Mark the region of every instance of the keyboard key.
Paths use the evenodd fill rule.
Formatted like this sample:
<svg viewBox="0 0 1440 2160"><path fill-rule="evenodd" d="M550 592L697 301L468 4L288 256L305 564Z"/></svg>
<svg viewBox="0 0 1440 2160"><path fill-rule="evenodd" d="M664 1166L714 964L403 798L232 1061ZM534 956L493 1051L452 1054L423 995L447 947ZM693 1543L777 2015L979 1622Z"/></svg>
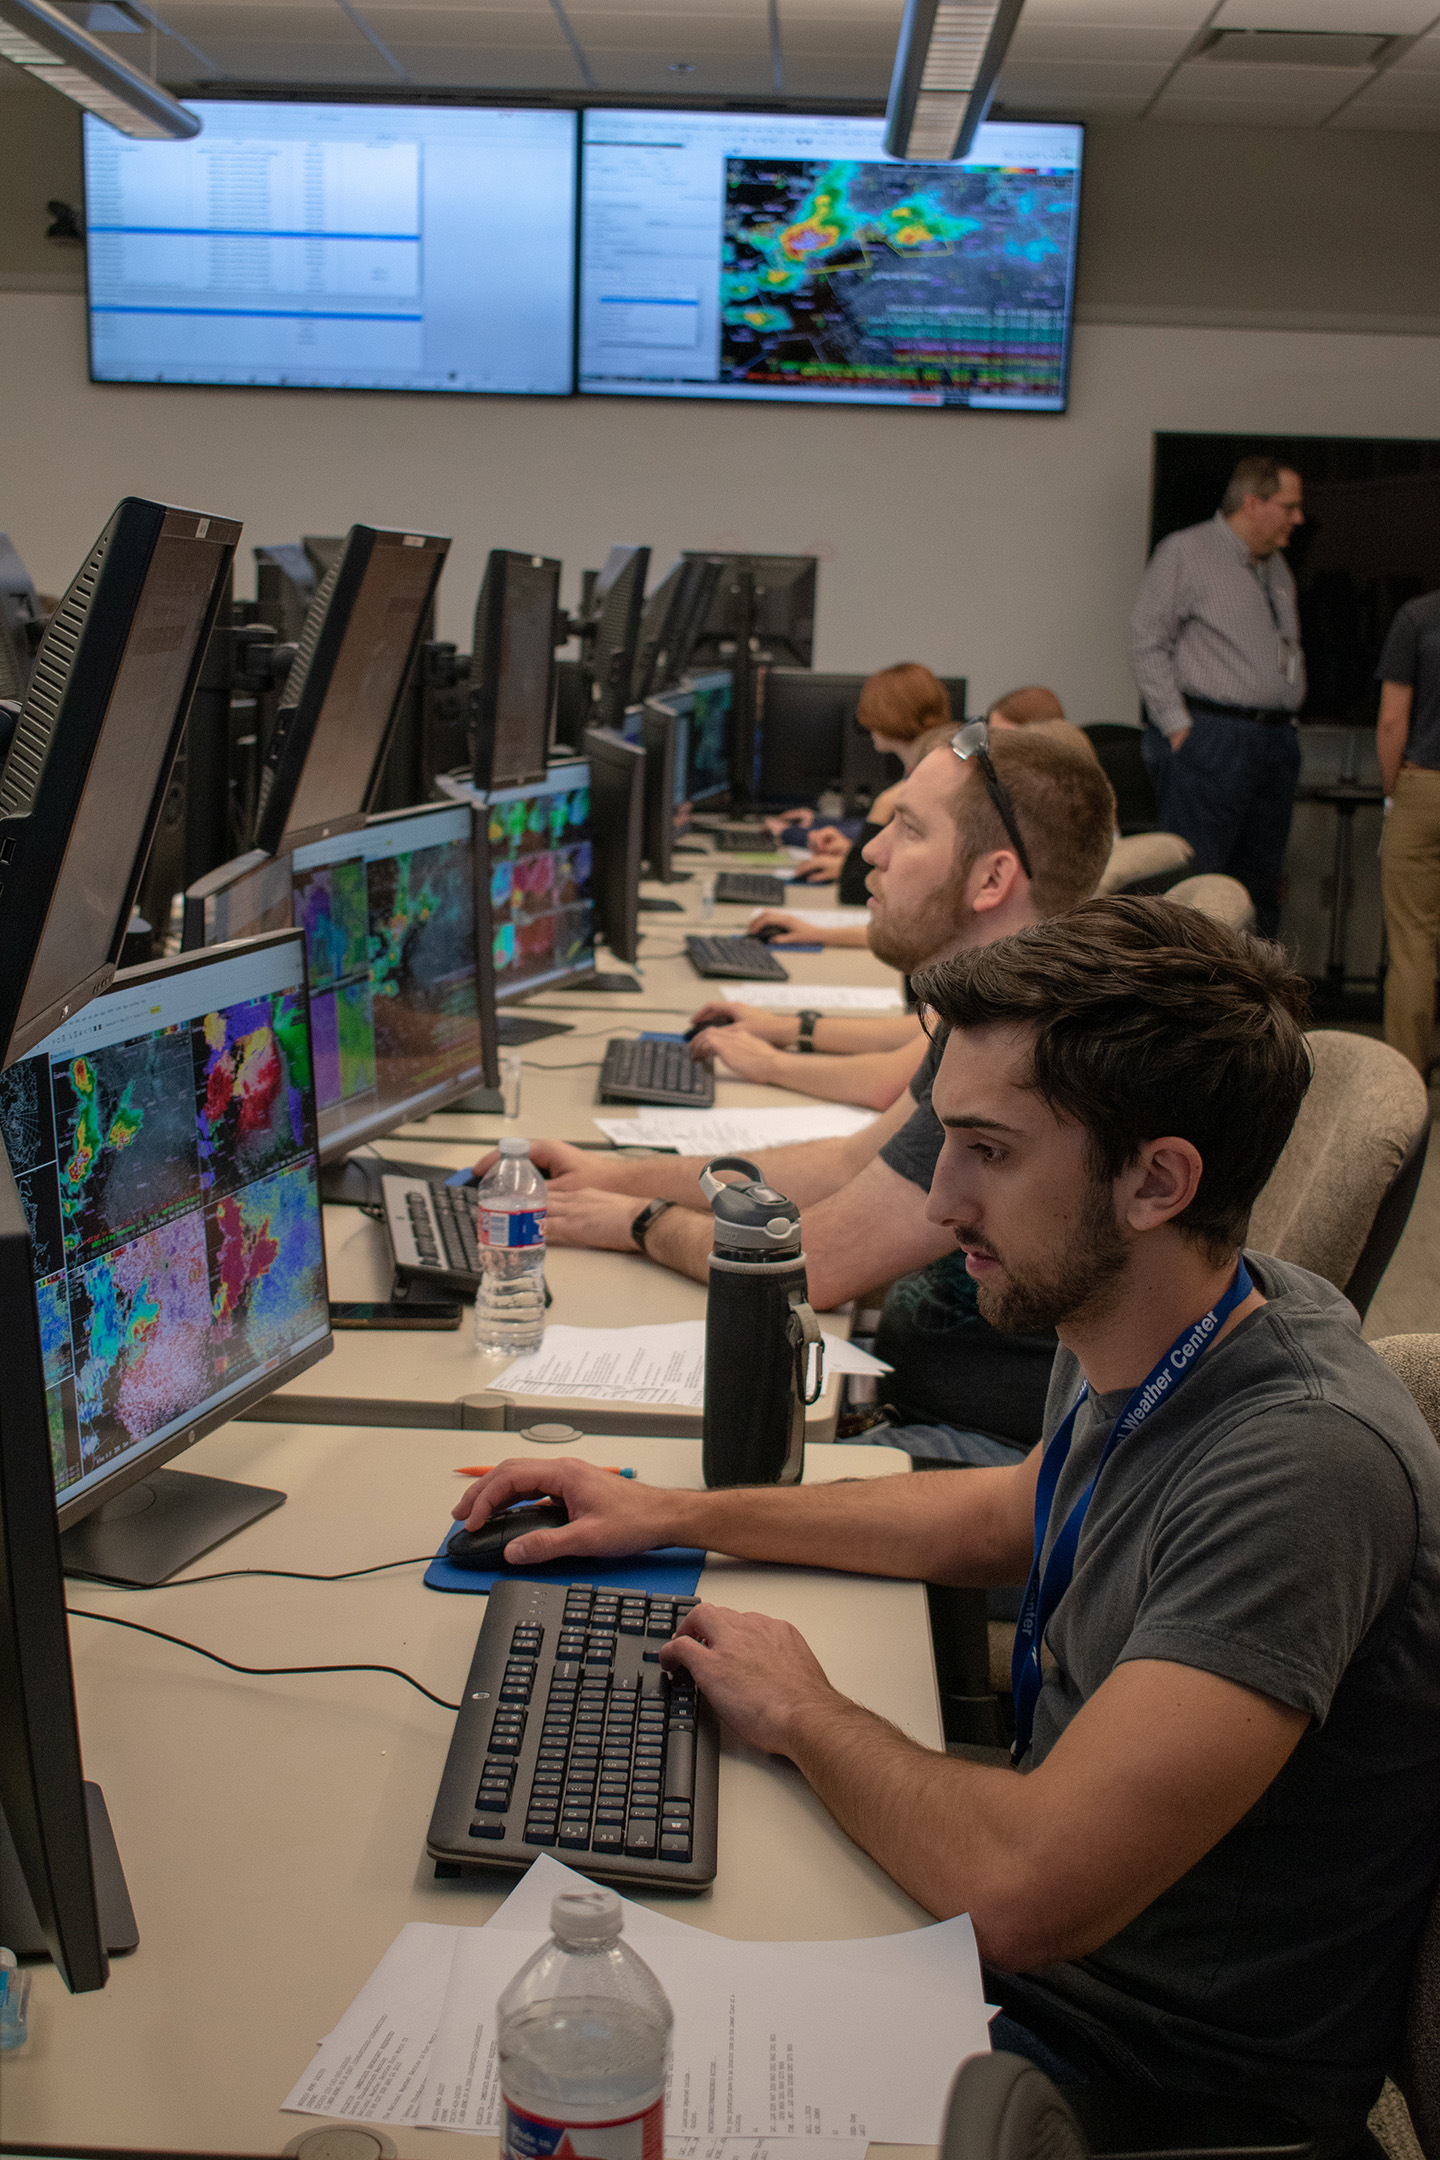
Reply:
<svg viewBox="0 0 1440 2160"><path fill-rule="evenodd" d="M678 1832L662 1834L659 1844L659 1853L661 1858L673 1861L688 1862L691 1856L691 1840L687 1829L683 1834Z"/></svg>
<svg viewBox="0 0 1440 2160"><path fill-rule="evenodd" d="M597 1825L590 1841L592 1850L622 1852L625 1847L625 1835L622 1825Z"/></svg>
<svg viewBox="0 0 1440 2160"><path fill-rule="evenodd" d="M666 1755L665 1794L688 1799L693 1791L695 1768L695 1747L693 1733L672 1731Z"/></svg>
<svg viewBox="0 0 1440 2160"><path fill-rule="evenodd" d="M503 1821L489 1819L474 1823L470 1826L469 1835L473 1838L500 1840L506 1836L506 1827Z"/></svg>
<svg viewBox="0 0 1440 2160"><path fill-rule="evenodd" d="M657 1822L653 1816L632 1816L626 1826L625 1849L627 1855L643 1858L653 1857L656 1849Z"/></svg>
<svg viewBox="0 0 1440 2160"><path fill-rule="evenodd" d="M590 1841L590 1826L588 1816L583 1818L561 1818L557 1842L561 1848L576 1849L587 1849Z"/></svg>

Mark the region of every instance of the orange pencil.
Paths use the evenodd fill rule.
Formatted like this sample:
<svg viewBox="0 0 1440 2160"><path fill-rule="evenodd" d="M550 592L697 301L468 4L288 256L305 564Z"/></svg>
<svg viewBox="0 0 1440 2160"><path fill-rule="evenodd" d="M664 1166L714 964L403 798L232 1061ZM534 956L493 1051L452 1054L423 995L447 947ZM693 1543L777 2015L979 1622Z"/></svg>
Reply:
<svg viewBox="0 0 1440 2160"><path fill-rule="evenodd" d="M486 1475L497 1466L488 1465L484 1466L457 1466L455 1474L477 1477ZM612 1466L598 1466L613 1474L626 1478L635 1478L637 1474L633 1468Z"/></svg>

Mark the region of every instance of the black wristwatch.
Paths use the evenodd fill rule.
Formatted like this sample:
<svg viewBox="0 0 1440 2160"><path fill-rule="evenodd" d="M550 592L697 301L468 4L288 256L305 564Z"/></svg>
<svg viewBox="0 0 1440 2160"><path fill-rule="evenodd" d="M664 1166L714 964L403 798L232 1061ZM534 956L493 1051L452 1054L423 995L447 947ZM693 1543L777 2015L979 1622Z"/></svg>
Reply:
<svg viewBox="0 0 1440 2160"><path fill-rule="evenodd" d="M798 1052L804 1054L812 1054L816 1051L813 1037L816 1024L822 1016L820 1012L812 1009L805 1009L798 1014L799 1030L796 1046Z"/></svg>
<svg viewBox="0 0 1440 2160"><path fill-rule="evenodd" d="M660 1197L650 1200L635 1218L630 1227L631 1238L642 1254L646 1253L646 1239L648 1232L660 1215L677 1203L667 1198Z"/></svg>

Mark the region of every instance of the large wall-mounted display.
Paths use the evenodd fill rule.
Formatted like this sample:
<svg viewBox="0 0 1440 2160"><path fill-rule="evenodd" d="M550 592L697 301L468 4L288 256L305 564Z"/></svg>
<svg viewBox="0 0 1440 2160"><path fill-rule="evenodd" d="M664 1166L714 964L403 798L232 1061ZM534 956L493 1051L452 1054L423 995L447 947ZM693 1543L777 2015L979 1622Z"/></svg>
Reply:
<svg viewBox="0 0 1440 2160"><path fill-rule="evenodd" d="M881 120L801 115L590 110L584 115L579 388L613 394L1063 410L1066 396L1083 130L1069 124L997 123L983 127L963 164L916 164L884 157Z"/></svg>
<svg viewBox="0 0 1440 2160"><path fill-rule="evenodd" d="M464 107L205 100L194 103L204 130L186 142L133 140L87 115L85 153L92 378L107 381L566 395L572 391L577 116L573 112Z"/></svg>

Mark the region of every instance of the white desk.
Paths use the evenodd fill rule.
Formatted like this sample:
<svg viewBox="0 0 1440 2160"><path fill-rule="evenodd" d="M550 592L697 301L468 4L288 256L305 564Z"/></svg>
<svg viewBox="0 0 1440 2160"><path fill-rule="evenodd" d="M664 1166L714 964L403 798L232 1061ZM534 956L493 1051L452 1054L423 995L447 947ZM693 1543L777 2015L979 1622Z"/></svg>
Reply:
<svg viewBox="0 0 1440 2160"><path fill-rule="evenodd" d="M4 2063L5 2140L214 2153L274 2153L316 2121L282 2112L279 2103L406 1921L483 1921L515 1880L493 1873L437 1883L423 1845L453 1720L393 1678L375 1674L243 1679L150 1639L76 1620L71 1629L85 1770L103 1786L136 1913L141 1943L99 1994L69 1998L51 1967L36 1968L27 2049ZM290 1499L195 1567L300 1566L328 1572L436 1548L457 1490L454 1437L432 1432L230 1425L185 1457L186 1467L282 1486ZM151 1624L251 1664L371 1660L398 1665L452 1701L462 1684L483 1610L478 1598L425 1592L419 1566L343 1585L247 1580L129 1595L73 1583L69 1602ZM711 1894L655 1900L693 1924L735 1937L828 1939L909 1929L928 1917L840 1833L792 1767L726 1743L721 1760L719 1877ZM711 1560L701 1594L787 1618L803 1628L835 1683L932 1747L941 1735L922 1586ZM811 1455L810 1478L903 1475L909 1462L894 1450L839 1447ZM494 2160L495 2145L433 2132L390 2131L409 2160ZM644 1473L678 1483L699 1478L688 1443L631 1439L626 1454ZM615 1442L595 1441L575 1451L612 1461Z"/></svg>

